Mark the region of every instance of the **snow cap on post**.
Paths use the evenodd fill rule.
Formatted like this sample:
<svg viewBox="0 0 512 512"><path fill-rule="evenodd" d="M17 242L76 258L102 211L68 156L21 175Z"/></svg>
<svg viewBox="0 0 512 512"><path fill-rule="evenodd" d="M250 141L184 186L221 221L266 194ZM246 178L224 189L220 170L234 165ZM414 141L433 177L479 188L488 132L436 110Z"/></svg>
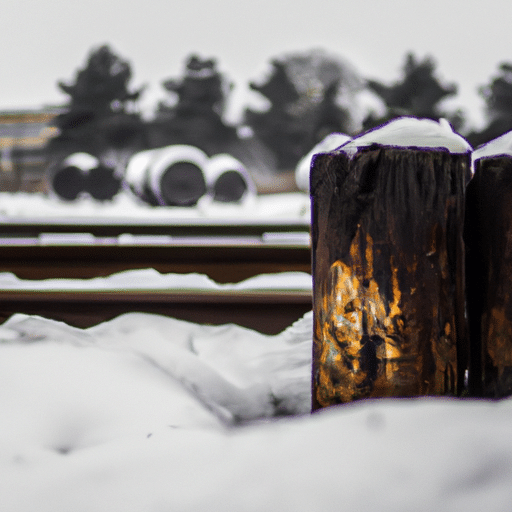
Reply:
<svg viewBox="0 0 512 512"><path fill-rule="evenodd" d="M512 131L510 131L486 143L474 150L472 156L474 162L483 158L494 158L504 156L512 157Z"/></svg>
<svg viewBox="0 0 512 512"><path fill-rule="evenodd" d="M340 150L352 156L356 153L358 148L368 147L374 144L389 147L441 149L454 153L467 153L472 151L471 145L461 136L454 131L446 119L441 119L437 121L430 119L423 119L412 117L400 117L367 132L343 145Z"/></svg>

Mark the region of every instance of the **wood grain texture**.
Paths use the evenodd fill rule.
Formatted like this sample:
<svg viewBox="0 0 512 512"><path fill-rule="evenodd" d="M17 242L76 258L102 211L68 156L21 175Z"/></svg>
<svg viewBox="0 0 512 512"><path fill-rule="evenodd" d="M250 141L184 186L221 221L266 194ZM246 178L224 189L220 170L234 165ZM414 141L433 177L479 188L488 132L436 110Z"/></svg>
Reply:
<svg viewBox="0 0 512 512"><path fill-rule="evenodd" d="M312 260L314 291L313 409L363 398L391 396L456 395L462 391L464 372L467 365L467 333L464 311L464 251L462 235L464 212L464 191L470 168L470 154L454 154L441 150L407 149L374 145L360 150L352 159L342 152L318 155L313 161L311 177L312 211Z"/></svg>

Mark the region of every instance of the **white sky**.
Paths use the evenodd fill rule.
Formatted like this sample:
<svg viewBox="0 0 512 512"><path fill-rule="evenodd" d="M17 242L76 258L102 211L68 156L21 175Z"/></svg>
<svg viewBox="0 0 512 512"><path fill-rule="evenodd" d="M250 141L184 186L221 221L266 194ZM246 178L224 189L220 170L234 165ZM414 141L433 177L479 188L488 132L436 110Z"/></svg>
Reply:
<svg viewBox="0 0 512 512"><path fill-rule="evenodd" d="M360 0L353 2L334 0L279 2L272 0L254 0L250 2L183 0L146 0L140 3L97 0L70 1L66 0L19 0L3 4L0 43L3 50L0 77L0 110L63 102L67 98L57 89L56 80L71 81L78 67L82 67L91 48L107 42L118 55L130 61L134 74L132 87L149 84L143 101L153 104L154 98L163 96L162 79L181 76L186 56L195 51L205 57L216 56L220 68L237 84L245 86L249 80L262 79L270 59L286 52L322 48L346 58L365 76L387 81L397 79L407 51L411 50L420 58L430 54L437 60L440 79L459 84L459 94L454 103L470 110L472 119L480 119L477 87L487 83L501 61L512 61L512 2L504 0L431 0L427 2Z"/></svg>

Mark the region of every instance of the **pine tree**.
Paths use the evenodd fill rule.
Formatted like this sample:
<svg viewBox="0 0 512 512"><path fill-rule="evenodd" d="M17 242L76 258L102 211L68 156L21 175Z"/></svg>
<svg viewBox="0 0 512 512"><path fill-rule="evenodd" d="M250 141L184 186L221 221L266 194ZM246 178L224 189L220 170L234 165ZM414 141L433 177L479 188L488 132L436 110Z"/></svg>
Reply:
<svg viewBox="0 0 512 512"><path fill-rule="evenodd" d="M512 63L501 63L499 66L499 74L491 80L489 84L481 87L479 91L485 102L486 107L485 111L488 124L483 130L469 134L467 138L474 147L490 141L511 130L512 130Z"/></svg>
<svg viewBox="0 0 512 512"><path fill-rule="evenodd" d="M443 99L456 94L457 88L455 84L443 85L435 75L436 64L431 57L427 57L422 60L418 60L413 53L407 53L403 70L403 78L391 85L386 85L379 81L373 80L368 80L367 84L369 88L382 98L387 110L386 114L382 117L369 116L362 125L366 129L372 128L384 122L400 116L413 116L421 118L438 119L445 116L459 126L462 122L460 110L455 116L441 110L439 104Z"/></svg>
<svg viewBox="0 0 512 512"><path fill-rule="evenodd" d="M59 81L57 85L69 98L64 112L56 117L53 123L59 130L59 135L50 141L48 148L48 160L47 171L50 183L59 172L67 156L73 153L82 152L89 153L99 159L99 166L89 171L87 182L88 192L98 199L107 200L120 188L120 175L130 155L146 147L145 126L139 114L131 111L131 104L137 101L143 89L133 91L129 89L129 82L132 74L130 64L115 54L107 44L91 51L84 67L78 70L73 81L66 83Z"/></svg>
<svg viewBox="0 0 512 512"><path fill-rule="evenodd" d="M70 96L69 110L85 110L100 114L108 114L125 111L127 102L137 100L143 90L129 91L127 87L132 75L130 64L115 54L108 45L103 45L90 53L86 66L77 72L74 82L69 84L59 81L58 86L65 93Z"/></svg>
<svg viewBox="0 0 512 512"><path fill-rule="evenodd" d="M490 84L481 88L480 93L483 97L486 103L486 107L488 118L492 121L502 118L512 119L512 63L503 63L499 65L500 74L492 80Z"/></svg>
<svg viewBox="0 0 512 512"><path fill-rule="evenodd" d="M69 84L59 80L57 85L69 98L66 111L55 119L54 124L60 129L60 134L53 142L52 146L64 152L83 151L99 154L108 147L120 147L129 145L143 132L140 115L130 112L129 105L137 101L144 88L133 91L129 90L128 85L132 75L131 67L129 63L114 53L107 44L91 51L84 67L78 70L74 79Z"/></svg>
<svg viewBox="0 0 512 512"><path fill-rule="evenodd" d="M208 153L214 153L221 152L228 143L236 137L236 129L226 124L223 119L228 94L232 86L217 68L217 63L215 59L211 58L204 59L197 55L193 54L188 57L185 68L184 76L177 79L168 79L163 82L164 88L178 98L173 106L161 102L156 114L156 118L151 127L151 146L156 147L171 144L190 144L199 147Z"/></svg>
<svg viewBox="0 0 512 512"><path fill-rule="evenodd" d="M297 163L310 149L327 135L333 132L350 133L352 120L349 110L338 102L339 97L343 92L355 90L359 86L357 77L342 60L318 51L313 51L302 54L293 54L271 60L272 72L263 84L250 83L250 87L267 98L271 105L267 111L261 112L246 109L244 121L264 144L269 147L276 156L279 169L293 169Z"/></svg>

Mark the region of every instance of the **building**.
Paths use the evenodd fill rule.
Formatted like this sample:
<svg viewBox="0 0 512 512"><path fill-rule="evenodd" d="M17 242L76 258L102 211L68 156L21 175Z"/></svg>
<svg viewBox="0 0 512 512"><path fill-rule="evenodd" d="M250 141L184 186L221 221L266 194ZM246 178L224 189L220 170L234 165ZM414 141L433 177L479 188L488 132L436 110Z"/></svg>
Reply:
<svg viewBox="0 0 512 512"><path fill-rule="evenodd" d="M48 141L58 133L57 128L50 125L54 117L62 111L62 107L47 107L36 110L22 110L0 111L0 191L6 191L13 192L17 191L32 192L44 191L44 179L47 157L46 150Z"/></svg>

